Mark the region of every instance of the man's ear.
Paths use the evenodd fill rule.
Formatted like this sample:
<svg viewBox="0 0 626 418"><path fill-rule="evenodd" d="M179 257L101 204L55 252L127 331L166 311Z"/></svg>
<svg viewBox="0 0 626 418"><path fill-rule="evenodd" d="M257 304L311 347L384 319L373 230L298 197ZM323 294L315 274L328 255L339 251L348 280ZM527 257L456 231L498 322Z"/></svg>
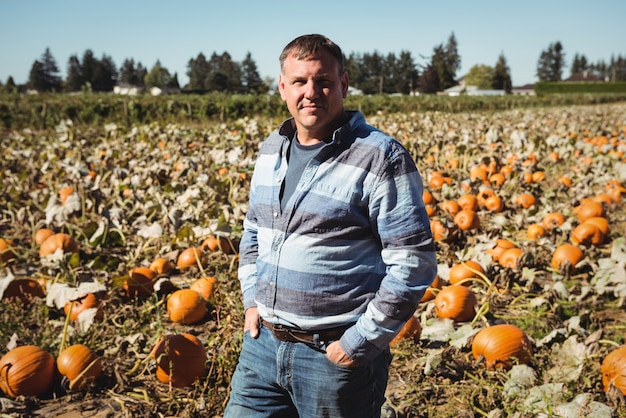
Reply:
<svg viewBox="0 0 626 418"><path fill-rule="evenodd" d="M342 89L342 95L344 99L348 96L347 95L349 84L349 78L347 70L346 72L345 70L341 77Z"/></svg>
<svg viewBox="0 0 626 418"><path fill-rule="evenodd" d="M282 72L279 74L278 85L278 89L282 100L285 101L284 90L284 81L283 77Z"/></svg>

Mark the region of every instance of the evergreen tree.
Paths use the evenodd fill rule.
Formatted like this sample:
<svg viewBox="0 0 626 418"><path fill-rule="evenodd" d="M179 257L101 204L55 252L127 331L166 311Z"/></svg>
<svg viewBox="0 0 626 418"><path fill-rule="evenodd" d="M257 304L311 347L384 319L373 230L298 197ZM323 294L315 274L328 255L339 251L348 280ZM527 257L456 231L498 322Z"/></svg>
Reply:
<svg viewBox="0 0 626 418"><path fill-rule="evenodd" d="M461 59L459 54L457 41L454 33L451 33L448 40L444 52L443 50L445 67L443 72L438 72L441 79L442 88L445 89L453 86L457 84L456 80L456 76L461 64Z"/></svg>
<svg viewBox="0 0 626 418"><path fill-rule="evenodd" d="M59 70L54 58L50 52L49 48L47 48L41 58L41 61L35 61L32 66L30 71L28 84L30 88L42 92L50 92L59 91L61 88L61 78L59 75Z"/></svg>
<svg viewBox="0 0 626 418"><path fill-rule="evenodd" d="M395 90L394 92L405 94L409 94L417 88L419 74L413 59L409 51L401 51L397 64L396 72L397 74L396 78L397 80Z"/></svg>
<svg viewBox="0 0 626 418"><path fill-rule="evenodd" d="M441 87L437 69L434 65L431 61L424 69L421 74L419 78L419 92L426 94L435 94L442 89Z"/></svg>
<svg viewBox="0 0 626 418"><path fill-rule="evenodd" d="M68 60L67 71L67 76L65 84L65 90L69 92L76 92L81 91L83 83L81 65L79 60L76 55L72 55Z"/></svg>
<svg viewBox="0 0 626 418"><path fill-rule="evenodd" d="M140 62L136 66L133 58L127 59L123 62L119 72L119 81L133 86L144 86L143 80L146 74L146 71Z"/></svg>
<svg viewBox="0 0 626 418"><path fill-rule="evenodd" d="M565 56L562 45L559 41L549 45L547 49L541 52L537 67L537 76L540 81L550 81L552 82L561 81L565 58Z"/></svg>
<svg viewBox="0 0 626 418"><path fill-rule="evenodd" d="M92 82L93 91L108 92L112 91L117 81L117 70L114 61L110 56L103 54L102 60L97 60Z"/></svg>
<svg viewBox="0 0 626 418"><path fill-rule="evenodd" d="M245 93L251 93L255 94L267 92L268 88L262 80L259 74L255 61L253 60L250 52L248 52L245 57L242 63L242 70L243 76L242 83Z"/></svg>
<svg viewBox="0 0 626 418"><path fill-rule="evenodd" d="M509 68L505 57L502 52L499 56L495 66L494 71L492 83L492 88L498 90L504 90L507 94L511 93L512 87L512 81Z"/></svg>
<svg viewBox="0 0 626 418"><path fill-rule="evenodd" d="M97 64L97 60L94 56L93 51L88 48L84 53L81 62L81 68L83 87L88 89L88 91L92 89L96 71Z"/></svg>
<svg viewBox="0 0 626 418"><path fill-rule="evenodd" d="M226 51L220 55L214 52L211 57L208 63L209 71L205 87L210 91L217 91L235 93L241 92L242 88L241 82L242 78L241 66L232 60L231 56Z"/></svg>
<svg viewBox="0 0 626 418"><path fill-rule="evenodd" d="M207 81L210 69L209 70L209 65L204 54L199 53L196 59L190 59L187 66L187 73L186 73L189 78L189 82L186 88L192 90L207 90Z"/></svg>
<svg viewBox="0 0 626 418"><path fill-rule="evenodd" d="M40 61L36 60L32 65L29 75L28 86L30 89L38 91L47 91L48 85L47 87L46 79L44 73L44 69L43 65Z"/></svg>
<svg viewBox="0 0 626 418"><path fill-rule="evenodd" d="M10 75L7 79L7 81L4 87L4 91L7 93L16 93L18 92L18 88L14 81L13 77L11 76Z"/></svg>

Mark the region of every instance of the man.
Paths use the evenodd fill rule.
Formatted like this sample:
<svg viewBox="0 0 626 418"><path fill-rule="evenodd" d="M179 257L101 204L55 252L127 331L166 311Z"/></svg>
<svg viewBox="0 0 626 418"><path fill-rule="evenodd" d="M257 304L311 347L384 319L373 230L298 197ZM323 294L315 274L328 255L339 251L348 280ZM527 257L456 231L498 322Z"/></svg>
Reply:
<svg viewBox="0 0 626 418"><path fill-rule="evenodd" d="M368 125L360 111L344 111L343 102L349 88L341 48L323 35L312 34L296 38L285 47L280 57L279 92L292 116L267 138L260 150L251 182L250 201L241 242L239 275L245 308L244 341L237 368L232 379L231 394L225 417L378 417L383 403L390 360L389 343L414 312L424 292L436 276L436 257L428 219L422 199L422 180L409 154L397 141Z"/></svg>

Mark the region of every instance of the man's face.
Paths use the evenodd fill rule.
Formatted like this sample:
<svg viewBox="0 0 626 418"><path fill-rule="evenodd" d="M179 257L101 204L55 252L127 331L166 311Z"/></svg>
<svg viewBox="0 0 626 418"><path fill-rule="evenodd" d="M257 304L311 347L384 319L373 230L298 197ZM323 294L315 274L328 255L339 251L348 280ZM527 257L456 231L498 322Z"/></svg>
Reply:
<svg viewBox="0 0 626 418"><path fill-rule="evenodd" d="M286 103L289 111L296 121L298 132L298 138L307 142L312 139L322 140L326 138L337 128L336 124L343 114L343 100L346 96L348 85L348 77L346 72L339 74L339 65L333 56L325 50L304 60L298 60L291 55L285 60L278 84L281 97Z"/></svg>

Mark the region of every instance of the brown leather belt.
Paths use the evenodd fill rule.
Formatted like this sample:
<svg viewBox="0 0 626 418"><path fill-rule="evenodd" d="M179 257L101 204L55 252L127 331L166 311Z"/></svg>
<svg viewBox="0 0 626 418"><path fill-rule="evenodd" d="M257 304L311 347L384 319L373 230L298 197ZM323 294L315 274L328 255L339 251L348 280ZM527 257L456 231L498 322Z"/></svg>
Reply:
<svg viewBox="0 0 626 418"><path fill-rule="evenodd" d="M321 342L326 342L338 340L348 328L350 328L353 324L323 330L307 331L282 325L278 325L270 323L263 319L261 319L262 325L271 331L277 339L286 342L300 342L310 344L318 344Z"/></svg>

